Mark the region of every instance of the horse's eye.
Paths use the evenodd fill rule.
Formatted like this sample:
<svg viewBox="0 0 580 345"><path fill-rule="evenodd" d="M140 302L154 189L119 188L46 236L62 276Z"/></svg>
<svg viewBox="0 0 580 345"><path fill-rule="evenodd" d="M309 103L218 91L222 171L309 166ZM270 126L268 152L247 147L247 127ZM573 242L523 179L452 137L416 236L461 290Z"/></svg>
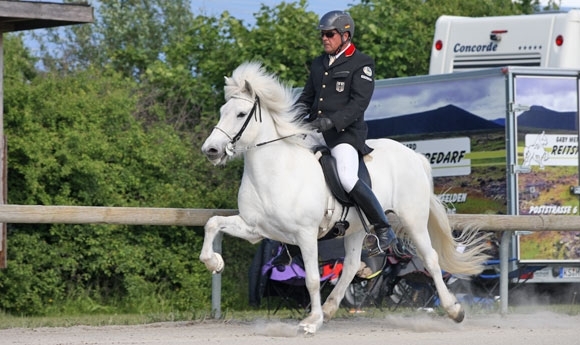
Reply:
<svg viewBox="0 0 580 345"><path fill-rule="evenodd" d="M237 118L244 118L246 115L246 113L242 112L240 112L237 116Z"/></svg>

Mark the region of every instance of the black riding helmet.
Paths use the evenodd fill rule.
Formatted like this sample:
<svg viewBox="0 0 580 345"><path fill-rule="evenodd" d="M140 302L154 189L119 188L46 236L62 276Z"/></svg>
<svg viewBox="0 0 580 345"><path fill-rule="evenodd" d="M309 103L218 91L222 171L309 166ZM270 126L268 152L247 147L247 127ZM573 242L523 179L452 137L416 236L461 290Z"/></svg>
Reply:
<svg viewBox="0 0 580 345"><path fill-rule="evenodd" d="M322 16L319 22L318 30L322 31L337 30L341 35L345 32L349 32L350 37L351 41L354 35L354 30L355 26L352 17L347 13L343 11L335 10L336 11L331 11Z"/></svg>

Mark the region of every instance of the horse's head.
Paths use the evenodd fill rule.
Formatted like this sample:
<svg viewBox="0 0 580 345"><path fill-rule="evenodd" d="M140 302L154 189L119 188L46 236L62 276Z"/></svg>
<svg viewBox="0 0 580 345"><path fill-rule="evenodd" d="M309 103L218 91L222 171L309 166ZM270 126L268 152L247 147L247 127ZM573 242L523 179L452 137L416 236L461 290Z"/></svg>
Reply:
<svg viewBox="0 0 580 345"><path fill-rule="evenodd" d="M225 164L229 159L237 156L246 149L263 145L268 142L272 142L306 132L304 126L294 123L298 110L294 108L295 96L290 88L281 84L276 77L265 72L260 64L256 62L248 62L239 66L233 73L231 77L227 77L224 89L226 103L220 108L220 120L210 135L203 144L202 151L214 165Z"/></svg>
<svg viewBox="0 0 580 345"><path fill-rule="evenodd" d="M225 164L231 158L236 156L235 146L242 137L245 132L249 131L248 126L253 118L260 121L261 113L259 99L253 91L249 82L245 81L243 87L235 93L228 94L228 88L233 88L234 81L230 78L226 77L226 102L220 109L220 118L218 123L210 135L203 144L202 151L214 165Z"/></svg>

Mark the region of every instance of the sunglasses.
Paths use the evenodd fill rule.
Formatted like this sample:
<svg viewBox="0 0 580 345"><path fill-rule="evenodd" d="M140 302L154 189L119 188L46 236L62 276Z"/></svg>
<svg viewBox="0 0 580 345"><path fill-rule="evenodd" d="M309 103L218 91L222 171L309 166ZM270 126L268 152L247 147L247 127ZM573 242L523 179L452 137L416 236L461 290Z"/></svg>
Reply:
<svg viewBox="0 0 580 345"><path fill-rule="evenodd" d="M321 38L323 37L330 38L334 37L337 32L333 31L326 31L321 32Z"/></svg>

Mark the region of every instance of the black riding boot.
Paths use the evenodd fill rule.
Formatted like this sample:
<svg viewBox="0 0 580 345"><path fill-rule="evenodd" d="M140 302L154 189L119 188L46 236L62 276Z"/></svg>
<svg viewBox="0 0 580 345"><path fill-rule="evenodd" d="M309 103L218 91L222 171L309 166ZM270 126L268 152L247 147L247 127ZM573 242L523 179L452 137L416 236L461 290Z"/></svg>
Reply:
<svg viewBox="0 0 580 345"><path fill-rule="evenodd" d="M376 197L373 191L362 181L358 180L354 187L350 192L349 195L365 214L368 220L374 227L375 234L378 238L379 246L382 251L387 250L391 245L396 245L398 241L396 236L390 225L382 207Z"/></svg>

